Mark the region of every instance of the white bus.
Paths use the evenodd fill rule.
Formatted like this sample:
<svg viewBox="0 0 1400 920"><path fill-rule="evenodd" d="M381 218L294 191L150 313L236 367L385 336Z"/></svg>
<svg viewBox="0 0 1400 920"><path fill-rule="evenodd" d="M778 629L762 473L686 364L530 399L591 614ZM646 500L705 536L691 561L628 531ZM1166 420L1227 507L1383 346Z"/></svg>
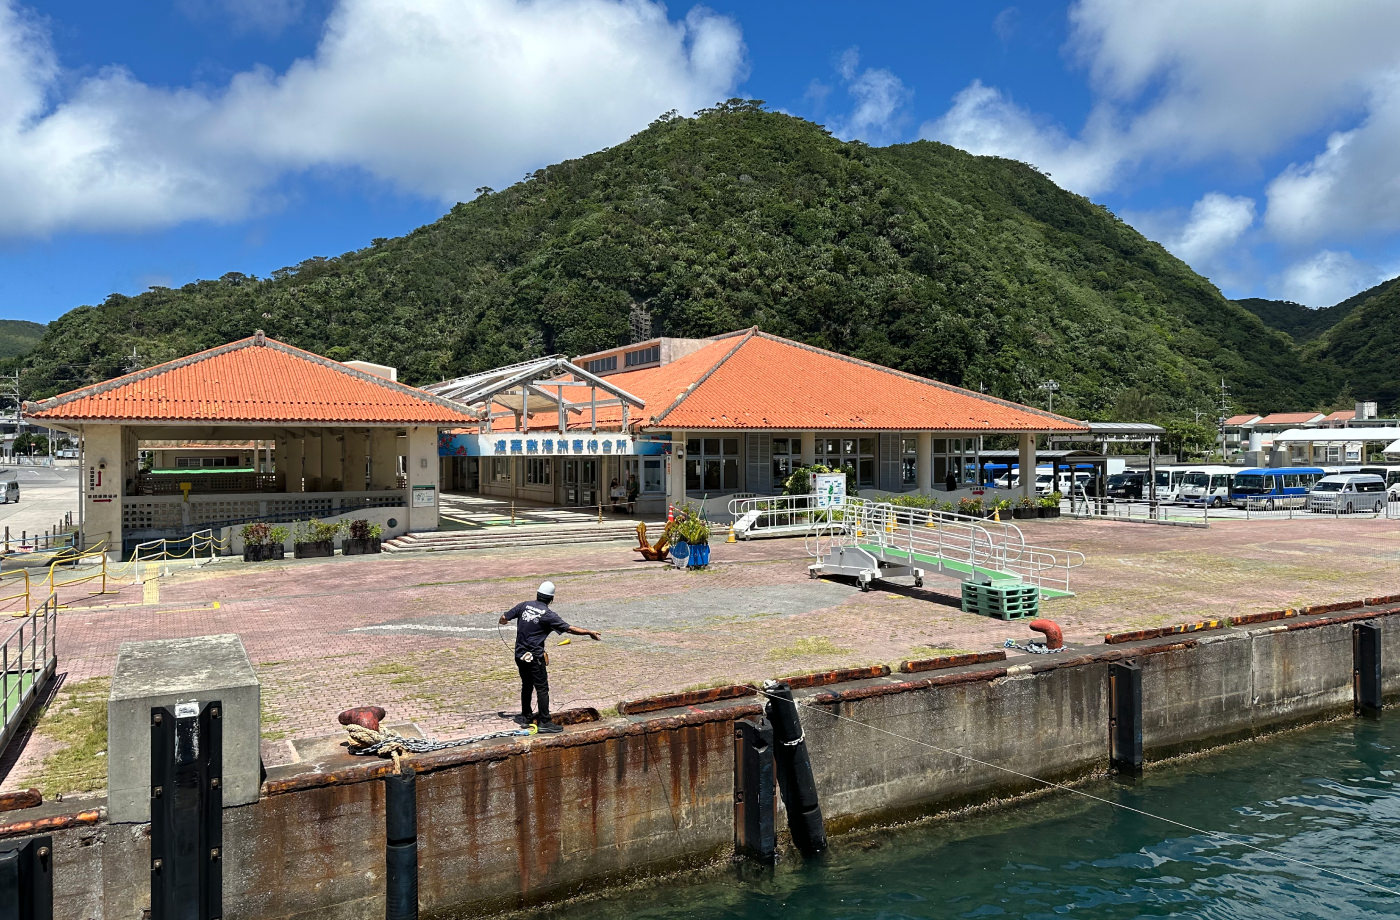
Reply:
<svg viewBox="0 0 1400 920"><path fill-rule="evenodd" d="M1230 492L1235 472L1240 468L1218 465L1204 465L1186 469L1175 496L1177 501L1190 504L1204 503L1213 508L1220 508L1230 503Z"/></svg>

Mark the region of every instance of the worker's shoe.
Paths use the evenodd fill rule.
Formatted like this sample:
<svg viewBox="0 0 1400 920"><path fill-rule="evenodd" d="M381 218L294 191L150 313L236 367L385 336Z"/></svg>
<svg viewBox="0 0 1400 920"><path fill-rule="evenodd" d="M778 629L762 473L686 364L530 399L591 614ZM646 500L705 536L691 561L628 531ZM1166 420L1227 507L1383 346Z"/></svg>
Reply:
<svg viewBox="0 0 1400 920"><path fill-rule="evenodd" d="M512 721L521 726L527 726L531 724L535 721L534 715L518 714L512 717Z"/></svg>
<svg viewBox="0 0 1400 920"><path fill-rule="evenodd" d="M546 720L538 723L537 731L541 734L559 733L563 731L563 727L552 721Z"/></svg>

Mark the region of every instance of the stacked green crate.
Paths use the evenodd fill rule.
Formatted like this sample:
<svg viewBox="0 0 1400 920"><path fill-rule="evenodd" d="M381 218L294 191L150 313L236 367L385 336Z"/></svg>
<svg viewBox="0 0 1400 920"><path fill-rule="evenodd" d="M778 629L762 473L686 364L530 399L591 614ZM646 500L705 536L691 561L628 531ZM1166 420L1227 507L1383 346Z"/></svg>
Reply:
<svg viewBox="0 0 1400 920"><path fill-rule="evenodd" d="M1036 586L1023 584L1018 581L998 581L987 585L965 580L962 584L962 611L1007 620L1036 617L1039 610L1039 591Z"/></svg>

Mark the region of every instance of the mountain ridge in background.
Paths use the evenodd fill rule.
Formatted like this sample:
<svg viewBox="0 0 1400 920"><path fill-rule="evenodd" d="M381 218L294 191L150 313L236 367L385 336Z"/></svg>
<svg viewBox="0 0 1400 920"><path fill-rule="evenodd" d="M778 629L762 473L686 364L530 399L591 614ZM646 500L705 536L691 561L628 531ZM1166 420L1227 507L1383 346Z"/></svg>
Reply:
<svg viewBox="0 0 1400 920"><path fill-rule="evenodd" d="M555 352L578 354L627 343L646 319L653 335L704 336L756 325L770 332L1021 402L1042 406L1048 381L1056 382L1056 409L1083 418L1113 417L1145 405L1208 408L1223 376L1239 402L1263 411L1323 403L1342 389L1332 367L1342 346L1303 362L1296 343L1099 205L1061 189L1026 163L970 154L929 140L880 148L835 139L817 125L733 99L688 119L669 114L616 147L542 169L504 191L487 192L416 231L334 258L312 258L263 280L238 274L76 308L55 320L37 348L19 360L26 397L47 395L124 373L132 350L146 366L265 329L268 335L340 360L359 358L397 366L404 381L419 384Z"/></svg>
<svg viewBox="0 0 1400 920"><path fill-rule="evenodd" d="M47 327L46 325L25 320L8 320L0 319L0 358L14 358L22 356L32 350L40 341Z"/></svg>

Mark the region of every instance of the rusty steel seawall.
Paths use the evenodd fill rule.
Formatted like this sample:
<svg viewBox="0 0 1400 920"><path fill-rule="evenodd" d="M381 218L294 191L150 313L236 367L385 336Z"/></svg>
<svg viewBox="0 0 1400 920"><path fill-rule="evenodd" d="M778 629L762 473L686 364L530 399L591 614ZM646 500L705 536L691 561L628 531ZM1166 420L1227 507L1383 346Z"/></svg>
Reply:
<svg viewBox="0 0 1400 920"><path fill-rule="evenodd" d="M1104 770L1108 764L1109 665L1134 660L1143 671L1143 738L1148 761L1351 711L1353 624L1370 619L1383 624L1384 687L1393 699L1400 687L1400 609L1394 607L1093 647L1030 661L973 664L960 670L872 678L798 691L802 719L829 828L834 831L989 800L1039 785L948 751L1039 777L1070 778ZM734 721L757 713L758 700L745 698L613 720L563 735L417 756L423 917L464 917L537 903L633 878L701 864L731 852L733 836ZM388 762L359 762L330 771L275 768L258 803L225 810L225 916L262 920L378 920L384 913L384 776ZM0 848L42 827L18 822L46 818L55 840L56 912L62 920L138 920L149 903L149 826L108 824L92 815L69 822L59 804L2 815Z"/></svg>

